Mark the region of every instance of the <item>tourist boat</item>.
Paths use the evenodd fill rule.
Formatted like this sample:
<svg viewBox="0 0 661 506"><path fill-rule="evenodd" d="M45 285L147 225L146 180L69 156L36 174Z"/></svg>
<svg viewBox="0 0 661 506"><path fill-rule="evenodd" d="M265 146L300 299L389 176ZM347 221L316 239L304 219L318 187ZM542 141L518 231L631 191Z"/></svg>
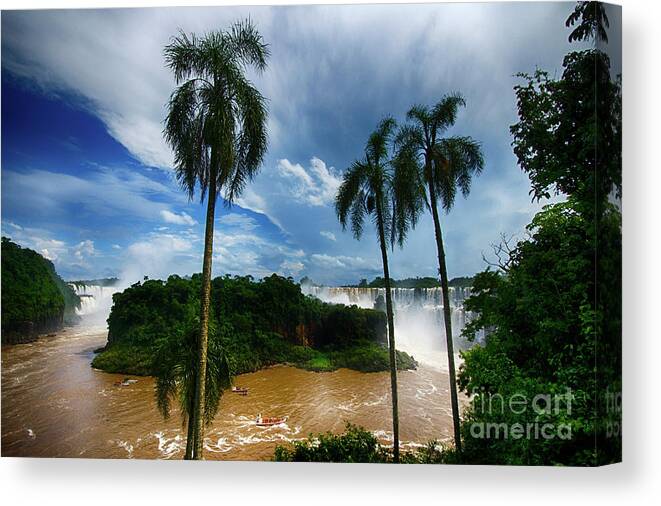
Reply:
<svg viewBox="0 0 661 506"><path fill-rule="evenodd" d="M260 413L257 417L255 421L256 425L261 427L265 427L277 425L284 423L287 419L287 417L262 417Z"/></svg>
<svg viewBox="0 0 661 506"><path fill-rule="evenodd" d="M241 387L233 386L231 389L232 392L241 395L248 395L248 388L244 387Z"/></svg>
<svg viewBox="0 0 661 506"><path fill-rule="evenodd" d="M118 381L114 383L114 386L121 387L129 386L130 385L138 382L138 380L126 378L122 381Z"/></svg>

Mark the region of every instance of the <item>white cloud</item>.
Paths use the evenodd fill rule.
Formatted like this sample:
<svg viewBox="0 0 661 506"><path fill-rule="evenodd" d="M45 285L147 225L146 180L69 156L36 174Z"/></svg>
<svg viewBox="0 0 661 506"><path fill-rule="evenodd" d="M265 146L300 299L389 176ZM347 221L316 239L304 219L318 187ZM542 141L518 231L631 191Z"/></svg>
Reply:
<svg viewBox="0 0 661 506"><path fill-rule="evenodd" d="M165 209L160 212L161 216L165 222L178 225L184 225L193 226L197 224L197 221L192 218L191 216L184 212L180 214L175 213Z"/></svg>
<svg viewBox="0 0 661 506"><path fill-rule="evenodd" d="M86 99L89 106L106 125L109 132L135 156L148 165L166 168L172 163L171 153L163 139L161 122L171 80L163 64L161 51L168 38L164 33L155 34L152 30L140 29L132 23L150 17L147 11L135 11L127 16L120 10L71 10L58 13L48 12L19 14L14 19L16 29L8 33L3 30L3 45L12 46L12 54L2 61L14 73L35 79L47 89L56 93L74 91ZM158 55L155 59L146 55Z"/></svg>
<svg viewBox="0 0 661 506"><path fill-rule="evenodd" d="M244 231L249 231L253 230L258 227L258 225L255 219L251 217L244 214L234 213L230 213L228 214L222 214L218 220L221 224L233 228L237 228Z"/></svg>
<svg viewBox="0 0 661 506"><path fill-rule="evenodd" d="M23 247L31 249L53 262L57 272L62 276L67 277L73 275L85 275L91 272L92 265L88 260L98 254L93 241L88 239L72 244L60 239L55 238L51 232L43 229L21 226L11 222L3 221L3 235L7 235L15 242ZM6 226L12 227L13 231L6 231Z"/></svg>
<svg viewBox="0 0 661 506"><path fill-rule="evenodd" d="M265 198L257 193L252 186L248 186L243 192L241 196L236 199L236 204L243 208L265 216L268 219L284 233L286 234L287 232L278 218L274 214L273 210L268 204Z"/></svg>
<svg viewBox="0 0 661 506"><path fill-rule="evenodd" d="M242 195L236 199L236 204L246 209L248 209L258 213L267 214L267 206L266 202L263 197L257 194L251 187L247 187L242 193Z"/></svg>
<svg viewBox="0 0 661 506"><path fill-rule="evenodd" d="M62 173L40 170L16 171L3 167L2 181L4 190L11 188L11 191L2 191L3 204L8 206L15 212L30 216L36 213L52 216L59 213L71 213L72 206L76 206L75 217L79 217L86 212L96 216L128 216L154 220L162 218L161 212L165 205L150 198L155 195L176 202L185 202L185 196L169 187L143 175L133 170L101 168L87 173L85 178Z"/></svg>
<svg viewBox="0 0 661 506"><path fill-rule="evenodd" d="M313 174L315 174L319 182L319 194L317 198L321 205L332 203L334 200L342 180L335 172L334 167L327 167L324 161L316 157L313 157L310 162L310 168Z"/></svg>
<svg viewBox="0 0 661 506"><path fill-rule="evenodd" d="M263 277L275 273L286 275L296 275L305 268L303 261L306 255L304 251L264 237L253 231L241 231L240 229L227 232L218 229L214 234L214 272L219 273L244 274L250 274L256 277Z"/></svg>
<svg viewBox="0 0 661 506"><path fill-rule="evenodd" d="M301 271L306 267L302 262L298 261L284 260L280 265L280 270L283 274L294 277L297 277Z"/></svg>
<svg viewBox="0 0 661 506"><path fill-rule="evenodd" d="M335 234L329 231L320 231L320 235L332 241L337 241Z"/></svg>
<svg viewBox="0 0 661 506"><path fill-rule="evenodd" d="M129 245L126 250L122 272L120 278L126 283L131 283L140 280L145 276L152 278L164 279L173 274L188 275L201 270L201 255L193 250L195 238L188 238L181 235L154 232Z"/></svg>
<svg viewBox="0 0 661 506"><path fill-rule="evenodd" d="M8 221L4 223L7 223L5 224L17 230L24 230L22 229L24 228L19 225L9 221Z"/></svg>
<svg viewBox="0 0 661 506"><path fill-rule="evenodd" d="M28 235L15 239L18 241L24 246L36 251L46 258L56 263L60 263L60 260L64 261L68 255L70 250L66 243L59 240L41 237L33 235Z"/></svg>
<svg viewBox="0 0 661 506"><path fill-rule="evenodd" d="M121 246L117 244L113 244L112 247L112 248L117 250L121 250L122 248Z"/></svg>
<svg viewBox="0 0 661 506"><path fill-rule="evenodd" d="M291 181L290 191L294 198L303 203L313 206L324 206L332 203L334 199L341 182L341 178L336 175L334 168L326 166L324 162L318 158L314 157L310 160L310 165L307 171L299 164L294 164L286 159L279 160L277 166L280 175Z"/></svg>
<svg viewBox="0 0 661 506"><path fill-rule="evenodd" d="M89 240L84 240L74 246L72 250L75 258L81 262L84 262L86 257L93 256L97 253L94 247L93 241Z"/></svg>
<svg viewBox="0 0 661 506"><path fill-rule="evenodd" d="M310 257L312 262L318 266L326 268L357 269L366 269L371 270L378 269L379 265L360 257L344 256L345 255L335 256L324 254L314 254Z"/></svg>

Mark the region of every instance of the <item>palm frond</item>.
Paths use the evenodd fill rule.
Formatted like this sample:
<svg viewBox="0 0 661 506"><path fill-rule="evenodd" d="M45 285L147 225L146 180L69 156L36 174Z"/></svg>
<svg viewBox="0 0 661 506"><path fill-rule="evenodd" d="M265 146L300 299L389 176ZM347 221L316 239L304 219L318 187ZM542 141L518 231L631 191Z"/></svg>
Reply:
<svg viewBox="0 0 661 506"><path fill-rule="evenodd" d="M366 156L370 163L377 165L386 162L388 158L388 151L396 125L395 121L392 117L387 116L378 124L376 129L369 137L365 149Z"/></svg>
<svg viewBox="0 0 661 506"><path fill-rule="evenodd" d="M244 76L245 67L252 66L260 72L265 69L270 51L250 19L233 24L228 31L213 31L200 38L180 31L164 49L166 66L171 69L178 84L183 82L170 98L164 132L166 140L174 152L175 170L179 181L192 199L198 184L202 201L212 183L218 192L224 191L225 202L231 204L241 193L247 183L253 179L263 162L268 142L266 129L267 111L265 99ZM217 175L211 182L211 174Z"/></svg>
<svg viewBox="0 0 661 506"><path fill-rule="evenodd" d="M432 139L436 140L436 135L444 131L455 123L457 115L458 109L461 106L465 106L465 100L461 94L456 92L445 95L433 108L431 113L432 135Z"/></svg>
<svg viewBox="0 0 661 506"><path fill-rule="evenodd" d="M266 128L266 119L268 114L266 100L252 84L245 79L237 80L235 90L238 125L238 131L235 148L236 158L231 176L227 180L227 184L225 192L225 201L230 204L241 194L246 184L254 178L262 163L268 147L268 136Z"/></svg>
<svg viewBox="0 0 661 506"><path fill-rule="evenodd" d="M407 120L417 122L417 124L424 128L430 123L430 113L429 108L423 105L415 104L407 113Z"/></svg>
<svg viewBox="0 0 661 506"><path fill-rule="evenodd" d="M409 231L415 228L420 215L427 205L427 200L424 182L417 156L417 150L413 144L403 146L396 154L392 162L394 170L391 189L393 202L392 223L390 234L391 247L396 243L402 248Z"/></svg>
<svg viewBox="0 0 661 506"><path fill-rule="evenodd" d="M195 34L191 34L190 36L180 29L178 35L171 38L170 44L166 45L164 49L164 55L166 66L173 72L177 85L197 72L198 57L198 40Z"/></svg>
<svg viewBox="0 0 661 506"><path fill-rule="evenodd" d="M199 332L199 320L193 317L185 326L184 330L165 341L158 347L154 362L156 375L155 394L158 408L164 419L170 416L172 402L177 399L182 418L182 423L185 425L193 410L198 363L197 349ZM205 420L208 424L216 414L224 391L231 386L234 372L214 326L210 324L205 396Z"/></svg>
<svg viewBox="0 0 661 506"><path fill-rule="evenodd" d="M367 164L361 161L354 161L344 175L343 180L338 190L335 200L335 208L338 219L344 231L350 220L352 231L358 240L361 236L364 217L367 212L365 205L365 196L362 190L368 174L368 169Z"/></svg>
<svg viewBox="0 0 661 506"><path fill-rule="evenodd" d="M419 125L405 124L399 128L393 139L393 147L396 152L398 152L403 149L415 150L417 152L421 152L424 148L425 144L424 133L422 129Z"/></svg>
<svg viewBox="0 0 661 506"><path fill-rule="evenodd" d="M202 167L208 163L207 158L208 154L204 144L202 127L204 123L205 112L198 102L198 89L195 81L187 81L176 89L172 94L168 106L168 113L165 120L164 135L166 142L173 148L175 169L176 175L182 187L192 199Z"/></svg>
<svg viewBox="0 0 661 506"><path fill-rule="evenodd" d="M237 56L240 60L242 64L255 67L260 73L265 70L270 53L269 47L263 40L257 29L249 18L234 23L231 28L227 36L227 44L230 53Z"/></svg>
<svg viewBox="0 0 661 506"><path fill-rule="evenodd" d="M461 191L463 196L467 197L471 190L472 177L480 174L485 166L480 144L476 141L469 137L449 137L441 140L435 147L433 154L434 181L436 192L444 209L448 211L454 206L457 190Z"/></svg>

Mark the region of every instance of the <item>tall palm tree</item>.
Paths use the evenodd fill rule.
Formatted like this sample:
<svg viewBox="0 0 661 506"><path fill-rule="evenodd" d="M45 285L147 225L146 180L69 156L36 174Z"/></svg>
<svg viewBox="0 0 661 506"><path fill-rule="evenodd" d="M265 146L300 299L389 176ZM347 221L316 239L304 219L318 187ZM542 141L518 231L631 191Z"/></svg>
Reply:
<svg viewBox="0 0 661 506"><path fill-rule="evenodd" d="M391 380L392 415L394 444L393 457L395 462L399 462L399 429L397 383L397 368L392 297L387 248L397 242L402 246L409 228L414 227L421 208L422 188L414 186L415 178L407 177L406 170L412 165L403 162L408 154L404 150L399 158L391 159L389 155L393 133L396 127L395 121L388 116L379 123L378 127L370 136L366 145L363 159L354 161L344 175L335 200L336 213L344 230L350 224L355 239L361 239L365 217L370 216L375 226L381 253L384 276Z"/></svg>
<svg viewBox="0 0 661 506"><path fill-rule="evenodd" d="M455 445L458 452L461 453L460 425L454 356L454 352L447 269L438 207L439 203L446 212L450 211L454 204L458 189L466 197L470 192L472 177L482 171L484 162L480 144L471 138L454 136L442 137L443 133L455 123L459 106L465 106L465 101L459 93L445 95L436 105L430 108L420 105L413 106L406 115L410 123L402 127L398 133L395 143L399 153L408 153L405 159L413 161L417 168L417 176L427 188L427 200L433 219L442 291L445 329L448 356L449 374Z"/></svg>
<svg viewBox="0 0 661 506"><path fill-rule="evenodd" d="M202 202L207 196L207 210L202 280L197 374L193 415L189 421L192 426L193 442L187 441L186 458L201 459L203 448L206 370L215 208L218 194L222 193L226 205L231 205L260 168L267 148L266 118L267 114L265 99L246 77L245 72L250 66L261 73L266 67L269 49L252 23L248 20L235 23L226 31L211 32L200 38L180 32L164 50L166 64L173 72L177 86L170 98L164 132L165 139L173 149L175 172L180 183L192 200L198 185Z"/></svg>

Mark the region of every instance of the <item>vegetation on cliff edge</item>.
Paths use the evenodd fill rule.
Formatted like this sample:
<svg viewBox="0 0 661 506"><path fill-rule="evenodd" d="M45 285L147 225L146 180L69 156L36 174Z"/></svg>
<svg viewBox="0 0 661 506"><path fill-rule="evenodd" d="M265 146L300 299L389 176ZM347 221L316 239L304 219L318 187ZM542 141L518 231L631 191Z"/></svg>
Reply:
<svg viewBox="0 0 661 506"><path fill-rule="evenodd" d="M80 306L80 300L71 288L58 275L51 261L31 249L23 248L6 237L2 237L2 328L3 340L14 333L25 332L31 328L35 333L44 330L54 330L62 324L65 316L73 315L76 307Z"/></svg>
<svg viewBox="0 0 661 506"><path fill-rule="evenodd" d="M233 374L249 372L271 365L285 363L315 371L330 371L342 367L368 372L388 370L389 364L388 350L385 346L385 315L378 311L349 306L327 304L301 293L300 287L290 279L274 275L258 281L249 276L215 278L212 283L211 310L215 336L227 352ZM190 280L171 275L167 281L149 280L136 284L113 296L113 307L108 319L109 337L107 348L94 358L93 367L110 372L143 375L154 374L157 351L169 341L182 339L190 322L196 317L196 308L199 304L200 276L195 274ZM417 365L415 360L405 352L397 351L399 369L414 369Z"/></svg>

